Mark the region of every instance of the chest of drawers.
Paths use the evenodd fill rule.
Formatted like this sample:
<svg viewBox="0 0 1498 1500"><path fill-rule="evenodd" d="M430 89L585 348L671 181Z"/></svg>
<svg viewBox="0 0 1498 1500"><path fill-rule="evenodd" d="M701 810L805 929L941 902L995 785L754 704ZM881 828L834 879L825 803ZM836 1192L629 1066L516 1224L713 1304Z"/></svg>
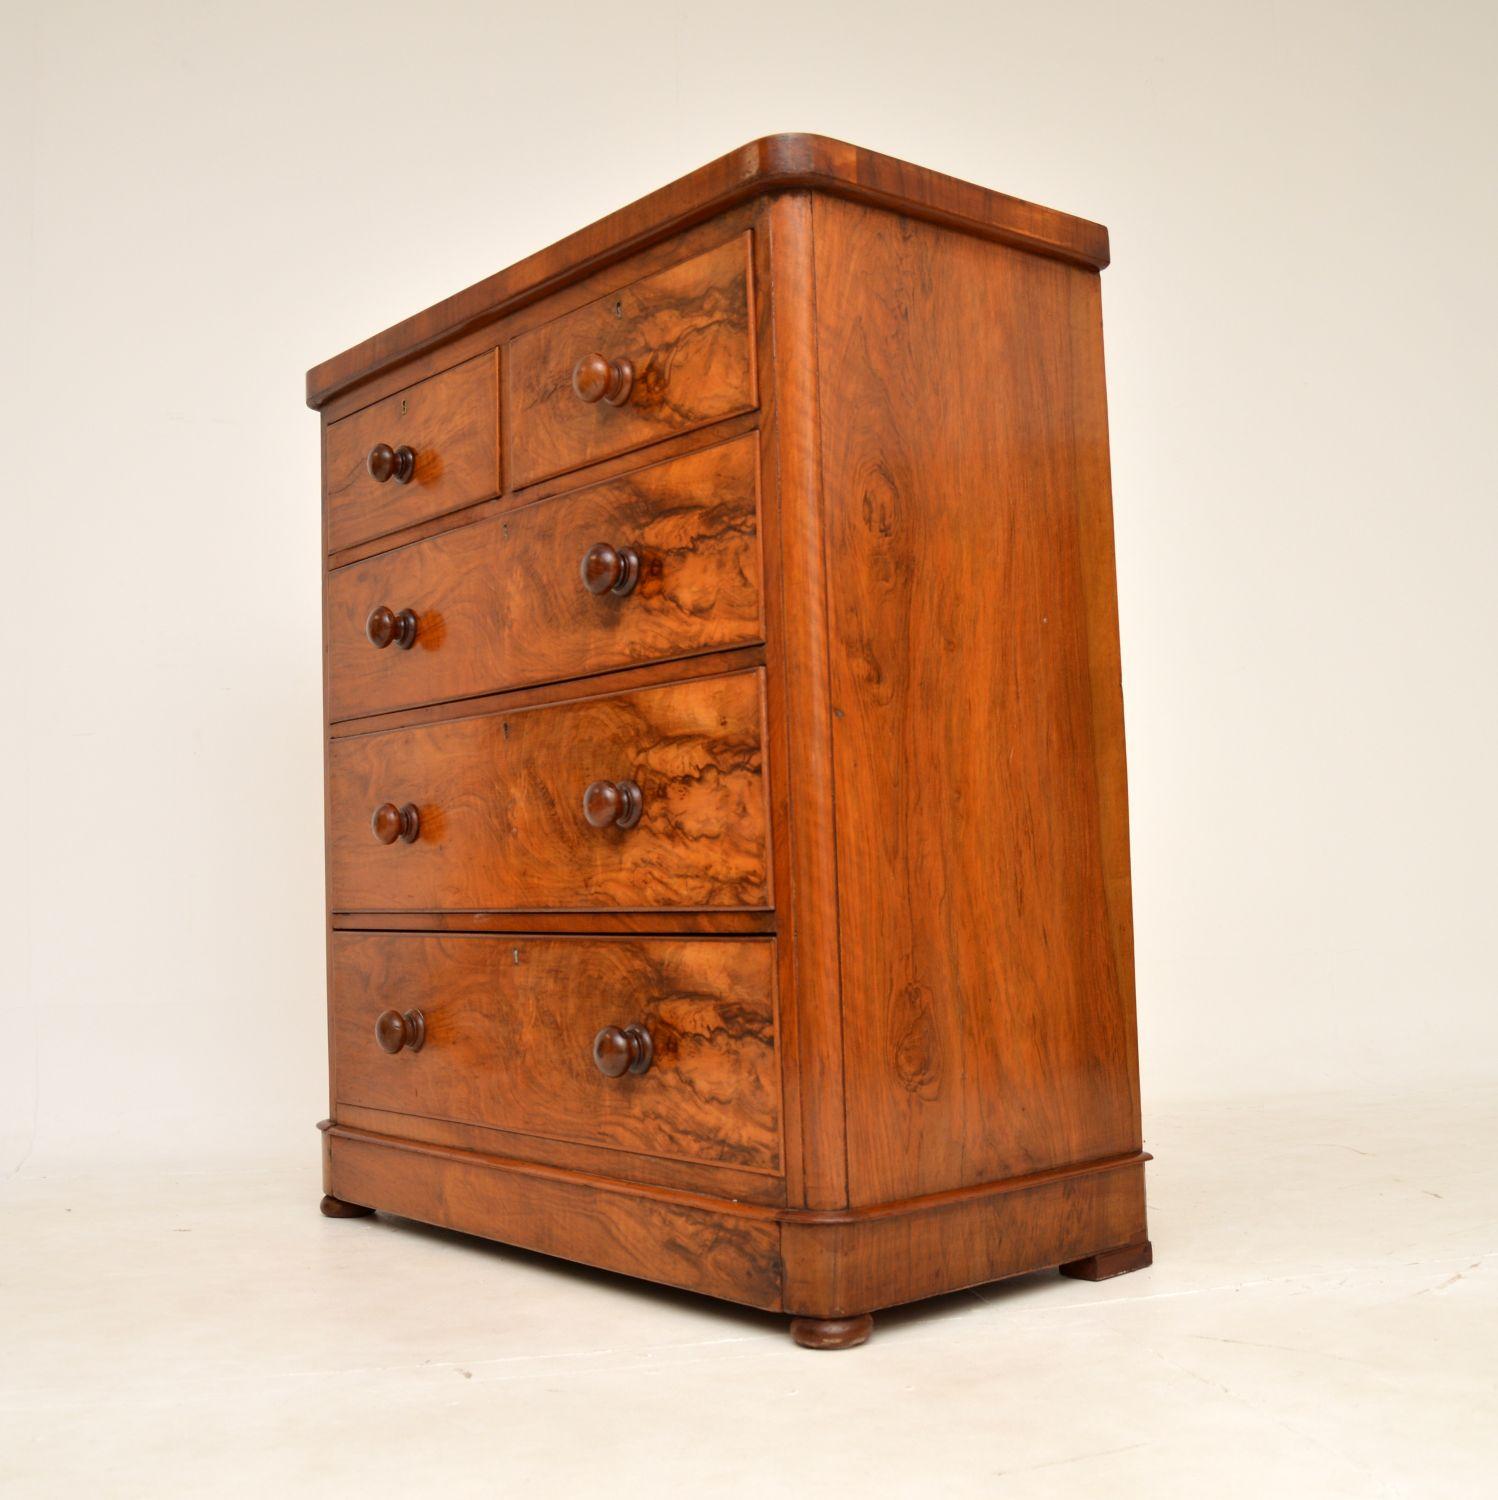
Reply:
<svg viewBox="0 0 1498 1500"><path fill-rule="evenodd" d="M327 1215L385 1211L791 1315L797 1341L824 1349L862 1342L878 1308L1049 1266L1092 1279L1148 1265L1135 1030L1127 807L1099 293L1108 240L1101 227L819 137L775 136L742 149L308 372L308 401L323 418L330 1112L322 1130Z"/></svg>

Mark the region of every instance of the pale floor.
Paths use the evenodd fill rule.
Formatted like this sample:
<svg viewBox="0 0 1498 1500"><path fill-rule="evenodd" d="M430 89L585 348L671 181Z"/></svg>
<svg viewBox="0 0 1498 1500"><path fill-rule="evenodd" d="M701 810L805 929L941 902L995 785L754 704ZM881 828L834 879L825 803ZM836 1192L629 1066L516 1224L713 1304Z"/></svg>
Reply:
<svg viewBox="0 0 1498 1500"><path fill-rule="evenodd" d="M863 1350L812 1354L789 1343L783 1321L396 1221L321 1219L312 1139L303 1168L252 1173L13 1180L0 1185L0 1493L21 1496L609 1496L729 1495L1231 1497L1498 1496L1498 1108L1491 1096L1459 1091L1428 1098L1286 1100L1153 1111L1147 1116L1155 1268L1095 1286L1041 1274L885 1314Z"/></svg>

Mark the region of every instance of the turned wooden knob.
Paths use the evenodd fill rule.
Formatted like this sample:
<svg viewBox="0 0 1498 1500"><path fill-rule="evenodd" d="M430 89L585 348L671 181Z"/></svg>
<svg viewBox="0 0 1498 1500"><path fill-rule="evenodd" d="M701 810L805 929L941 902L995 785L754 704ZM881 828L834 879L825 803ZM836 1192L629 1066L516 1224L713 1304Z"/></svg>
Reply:
<svg viewBox="0 0 1498 1500"><path fill-rule="evenodd" d="M420 821L417 806L409 803L397 808L394 804L386 803L376 808L371 819L371 828L377 840L383 844L390 845L398 838L409 844L415 842L419 835Z"/></svg>
<svg viewBox="0 0 1498 1500"><path fill-rule="evenodd" d="M425 1022L423 1014L418 1008L401 1013L391 1009L383 1012L378 1016L375 1025L375 1035L379 1046L388 1054L396 1054L404 1048L414 1052L420 1051L425 1042Z"/></svg>
<svg viewBox="0 0 1498 1500"><path fill-rule="evenodd" d="M649 1032L644 1026L632 1025L622 1028L610 1025L604 1028L595 1036L593 1047L593 1059L598 1070L607 1077L616 1078L626 1073L643 1074L649 1069L653 1058L653 1043Z"/></svg>
<svg viewBox="0 0 1498 1500"><path fill-rule="evenodd" d="M596 781L588 786L583 795L583 808L585 819L592 827L603 828L611 825L624 829L631 828L639 822L643 811L643 795L639 786L629 779L616 782Z"/></svg>
<svg viewBox="0 0 1498 1500"><path fill-rule="evenodd" d="M608 360L598 353L592 353L579 360L574 368L572 379L574 391L582 401L592 404L602 400L614 406L623 406L629 399L634 381L634 367L632 361L624 357Z"/></svg>
<svg viewBox="0 0 1498 1500"><path fill-rule="evenodd" d="M582 579L589 592L595 595L610 593L620 596L628 595L638 583L640 571L640 556L634 548L628 547L617 549L605 542L599 542L590 547L583 557L580 570Z"/></svg>
<svg viewBox="0 0 1498 1500"><path fill-rule="evenodd" d="M371 612L366 623L366 636L375 647L383 649L395 643L400 649L410 649L417 637L418 621L416 614L410 608L394 612L384 605L379 605Z"/></svg>
<svg viewBox="0 0 1498 1500"><path fill-rule="evenodd" d="M409 482L414 472L416 453L409 447L404 445L394 448L384 443L378 443L370 450L367 460L368 473L378 482L385 482L392 479L401 484Z"/></svg>

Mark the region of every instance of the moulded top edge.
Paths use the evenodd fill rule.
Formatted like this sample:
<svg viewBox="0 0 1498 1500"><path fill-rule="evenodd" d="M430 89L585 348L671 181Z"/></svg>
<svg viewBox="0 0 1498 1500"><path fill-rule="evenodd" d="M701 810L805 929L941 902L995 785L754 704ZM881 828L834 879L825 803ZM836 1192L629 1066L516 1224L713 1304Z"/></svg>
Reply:
<svg viewBox="0 0 1498 1500"><path fill-rule="evenodd" d="M615 260L709 218L752 197L784 188L807 187L965 230L1100 271L1109 262L1108 235L1103 226L855 146L816 135L789 133L759 138L312 368L307 375L307 404L315 409L350 387L581 278Z"/></svg>

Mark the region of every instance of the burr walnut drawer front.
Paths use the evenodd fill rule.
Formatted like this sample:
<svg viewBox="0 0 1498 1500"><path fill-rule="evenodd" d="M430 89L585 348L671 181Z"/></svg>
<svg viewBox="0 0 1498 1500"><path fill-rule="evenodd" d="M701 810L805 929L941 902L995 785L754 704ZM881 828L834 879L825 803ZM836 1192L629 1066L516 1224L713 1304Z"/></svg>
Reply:
<svg viewBox="0 0 1498 1500"><path fill-rule="evenodd" d="M331 896L335 911L424 911L763 908L771 904L766 797L763 775L763 675L753 669L640 690L334 739L329 754Z"/></svg>
<svg viewBox="0 0 1498 1500"><path fill-rule="evenodd" d="M762 638L756 439L755 435L659 464L338 569L329 579L327 620L331 714L336 719L759 642Z"/></svg>
<svg viewBox="0 0 1498 1500"><path fill-rule="evenodd" d="M519 486L750 410L756 405L750 236L747 232L721 246L624 287L514 339L508 354L513 480Z"/></svg>
<svg viewBox="0 0 1498 1500"><path fill-rule="evenodd" d="M336 550L493 497L500 489L498 350L491 350L327 425L325 444L325 477L329 549Z"/></svg>
<svg viewBox="0 0 1498 1500"><path fill-rule="evenodd" d="M560 938L338 933L332 938L333 1057L337 1102L651 1154L775 1171L779 1168L779 1089L775 1047L772 940Z"/></svg>

